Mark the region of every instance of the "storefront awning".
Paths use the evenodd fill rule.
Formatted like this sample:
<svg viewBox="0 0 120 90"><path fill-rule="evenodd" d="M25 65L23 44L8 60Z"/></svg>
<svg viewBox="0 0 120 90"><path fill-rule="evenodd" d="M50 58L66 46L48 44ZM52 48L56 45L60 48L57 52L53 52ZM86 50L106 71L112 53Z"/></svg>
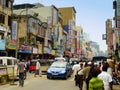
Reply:
<svg viewBox="0 0 120 90"><path fill-rule="evenodd" d="M0 25L0 29L1 31L10 32L10 30L9 30L4 27Z"/></svg>

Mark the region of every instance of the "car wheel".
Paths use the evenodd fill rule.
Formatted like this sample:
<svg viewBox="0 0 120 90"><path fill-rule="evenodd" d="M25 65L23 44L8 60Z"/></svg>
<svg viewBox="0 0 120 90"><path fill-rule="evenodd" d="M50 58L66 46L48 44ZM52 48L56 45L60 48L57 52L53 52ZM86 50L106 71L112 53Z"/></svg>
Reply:
<svg viewBox="0 0 120 90"><path fill-rule="evenodd" d="M7 82L7 76L3 76L2 78L1 76L1 82L2 84L6 84Z"/></svg>
<svg viewBox="0 0 120 90"><path fill-rule="evenodd" d="M66 81L68 77L66 73L65 78Z"/></svg>
<svg viewBox="0 0 120 90"><path fill-rule="evenodd" d="M47 75L47 79L52 79L52 77L48 76Z"/></svg>
<svg viewBox="0 0 120 90"><path fill-rule="evenodd" d="M69 74L69 77L71 77L71 74Z"/></svg>
<svg viewBox="0 0 120 90"><path fill-rule="evenodd" d="M47 76L47 79L51 78Z"/></svg>

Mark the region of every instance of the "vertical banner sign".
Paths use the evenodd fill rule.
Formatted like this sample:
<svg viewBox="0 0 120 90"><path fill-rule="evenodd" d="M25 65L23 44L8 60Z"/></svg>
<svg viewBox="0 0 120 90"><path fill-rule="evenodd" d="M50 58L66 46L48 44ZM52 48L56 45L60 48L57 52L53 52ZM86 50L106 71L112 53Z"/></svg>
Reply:
<svg viewBox="0 0 120 90"><path fill-rule="evenodd" d="M6 40L0 40L0 50L6 50Z"/></svg>
<svg viewBox="0 0 120 90"><path fill-rule="evenodd" d="M58 17L58 12L56 8L54 6L52 12L53 10L53 25L56 25L58 20L57 21Z"/></svg>
<svg viewBox="0 0 120 90"><path fill-rule="evenodd" d="M47 19L48 27L51 28L52 28L52 16L48 16Z"/></svg>
<svg viewBox="0 0 120 90"><path fill-rule="evenodd" d="M17 21L12 21L12 40L16 40L17 38Z"/></svg>
<svg viewBox="0 0 120 90"><path fill-rule="evenodd" d="M117 28L120 28L120 0L117 0Z"/></svg>

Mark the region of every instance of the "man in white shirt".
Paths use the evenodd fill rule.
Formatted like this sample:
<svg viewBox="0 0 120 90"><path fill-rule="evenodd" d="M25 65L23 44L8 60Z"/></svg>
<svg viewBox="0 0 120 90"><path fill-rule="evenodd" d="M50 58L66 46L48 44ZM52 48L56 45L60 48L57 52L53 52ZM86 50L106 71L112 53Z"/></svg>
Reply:
<svg viewBox="0 0 120 90"><path fill-rule="evenodd" d="M77 72L80 68L80 65L78 61L75 65L73 65L72 69L75 82L76 87L77 85L77 83L75 79Z"/></svg>
<svg viewBox="0 0 120 90"><path fill-rule="evenodd" d="M104 63L102 68L102 72L98 75L98 78L101 78L103 80L104 86L104 90L113 90L112 87L112 78L110 74L108 73L107 72L108 67L108 63Z"/></svg>
<svg viewBox="0 0 120 90"><path fill-rule="evenodd" d="M41 72L40 68L41 70L40 66L41 68L40 64L39 59L36 63L36 69L34 77L36 77L36 75L39 75L41 78Z"/></svg>
<svg viewBox="0 0 120 90"><path fill-rule="evenodd" d="M79 63L80 67L80 68L77 72L77 82L79 86L79 89L82 90L83 84L83 74L84 76L83 69L83 62L81 62Z"/></svg>
<svg viewBox="0 0 120 90"><path fill-rule="evenodd" d="M72 68L73 74L75 76L77 72L80 68L79 62L75 63L77 64L74 64Z"/></svg>

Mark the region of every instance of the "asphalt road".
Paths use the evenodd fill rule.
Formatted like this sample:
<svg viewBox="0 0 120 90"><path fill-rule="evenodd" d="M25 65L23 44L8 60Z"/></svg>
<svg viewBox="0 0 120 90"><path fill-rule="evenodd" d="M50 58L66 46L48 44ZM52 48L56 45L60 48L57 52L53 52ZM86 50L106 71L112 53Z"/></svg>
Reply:
<svg viewBox="0 0 120 90"><path fill-rule="evenodd" d="M18 82L18 81L13 84L15 85L11 85L9 84L0 86L0 90L79 90L79 88L74 85L74 81L73 77L66 79L68 80L58 79L54 79L50 80L46 78L46 75L41 76L43 77L36 76L38 77L34 77L34 74L28 74L28 76L26 80L25 81L24 87L19 87ZM120 90L120 85L114 85L113 88L113 90ZM85 83L83 89L84 90L85 90Z"/></svg>

